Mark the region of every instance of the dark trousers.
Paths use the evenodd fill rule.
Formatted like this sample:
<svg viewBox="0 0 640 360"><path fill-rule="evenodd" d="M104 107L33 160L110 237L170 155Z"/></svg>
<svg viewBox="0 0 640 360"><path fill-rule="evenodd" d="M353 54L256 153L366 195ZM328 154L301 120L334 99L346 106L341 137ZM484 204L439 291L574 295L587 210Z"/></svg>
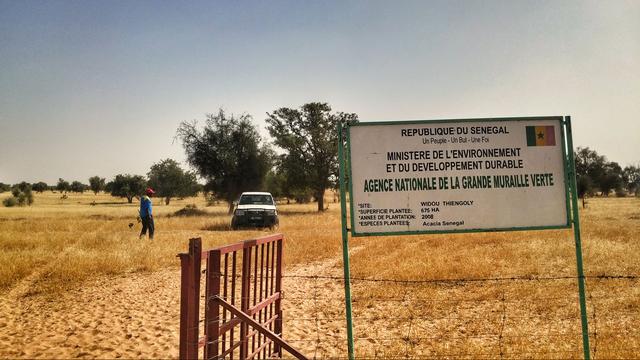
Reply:
<svg viewBox="0 0 640 360"><path fill-rule="evenodd" d="M141 217L142 225L142 229L140 234L140 238L141 238L146 235L147 229L149 230L149 238L153 240L154 234L154 224L153 217L151 216Z"/></svg>

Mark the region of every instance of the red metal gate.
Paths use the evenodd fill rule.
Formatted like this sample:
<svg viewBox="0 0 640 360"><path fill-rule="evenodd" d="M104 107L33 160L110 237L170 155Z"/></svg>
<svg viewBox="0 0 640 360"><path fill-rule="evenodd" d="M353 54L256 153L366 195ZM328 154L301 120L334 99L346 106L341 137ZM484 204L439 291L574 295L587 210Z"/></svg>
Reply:
<svg viewBox="0 0 640 360"><path fill-rule="evenodd" d="M181 281L180 359L200 359L199 349L203 348L203 359L258 359L281 357L283 349L301 360L306 358L282 339L282 286L284 239L281 233L274 235L224 246L214 249L202 251L200 238L190 239L189 252L179 254L182 268ZM199 307L201 298L205 298L204 307L204 321L200 320L201 314ZM201 294L201 281L204 281L204 295ZM201 325L205 336L199 337ZM203 260L206 266L202 269Z"/></svg>

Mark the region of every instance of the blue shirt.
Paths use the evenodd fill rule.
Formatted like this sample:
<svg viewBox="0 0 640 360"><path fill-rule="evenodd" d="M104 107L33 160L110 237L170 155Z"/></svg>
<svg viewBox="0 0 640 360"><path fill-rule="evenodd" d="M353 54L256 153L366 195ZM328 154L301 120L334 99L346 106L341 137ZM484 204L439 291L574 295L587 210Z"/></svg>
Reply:
<svg viewBox="0 0 640 360"><path fill-rule="evenodd" d="M149 197L145 195L141 197L140 214L141 217L145 217L153 215L152 214L152 203Z"/></svg>

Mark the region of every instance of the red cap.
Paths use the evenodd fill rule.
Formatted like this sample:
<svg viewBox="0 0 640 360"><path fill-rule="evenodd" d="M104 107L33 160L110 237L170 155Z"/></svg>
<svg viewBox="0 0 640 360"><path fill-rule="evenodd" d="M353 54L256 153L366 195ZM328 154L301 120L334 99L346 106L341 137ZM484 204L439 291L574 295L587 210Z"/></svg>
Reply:
<svg viewBox="0 0 640 360"><path fill-rule="evenodd" d="M151 195L155 194L155 191L151 188L147 188L145 192L146 192L147 195Z"/></svg>

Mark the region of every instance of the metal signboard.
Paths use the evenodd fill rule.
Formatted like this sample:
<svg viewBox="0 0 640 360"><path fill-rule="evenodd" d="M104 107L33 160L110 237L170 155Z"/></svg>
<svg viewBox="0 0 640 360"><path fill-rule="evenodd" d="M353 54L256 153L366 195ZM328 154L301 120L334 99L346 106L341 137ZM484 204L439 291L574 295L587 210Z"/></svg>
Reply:
<svg viewBox="0 0 640 360"><path fill-rule="evenodd" d="M351 222L352 236L424 233L516 230L563 228L571 227L568 190L566 144L562 117L469 119L459 120L380 122L357 123L347 127Z"/></svg>
<svg viewBox="0 0 640 360"><path fill-rule="evenodd" d="M467 119L455 120L342 123L338 125L338 154L340 170L341 224L348 353L350 360L355 359L350 281L349 232L354 236L548 229L572 228L575 242L578 287L584 358L590 360L590 350L575 167L570 116L547 117ZM349 191L350 211L347 210L347 187ZM349 229L347 213L352 220Z"/></svg>

